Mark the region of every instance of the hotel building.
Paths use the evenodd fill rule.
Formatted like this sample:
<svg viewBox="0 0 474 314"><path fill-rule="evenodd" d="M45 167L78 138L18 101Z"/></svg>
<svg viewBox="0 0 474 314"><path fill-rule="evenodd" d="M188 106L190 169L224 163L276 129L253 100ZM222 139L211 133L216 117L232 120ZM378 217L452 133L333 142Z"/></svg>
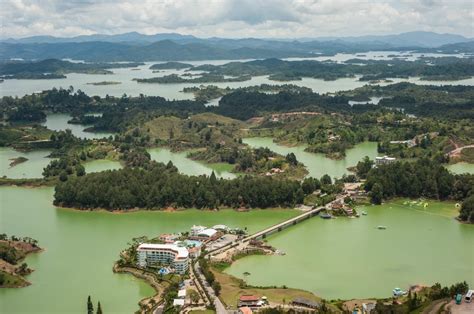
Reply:
<svg viewBox="0 0 474 314"><path fill-rule="evenodd" d="M181 247L174 244L156 244L144 243L139 245L137 249L138 257L138 264L140 267L164 265L173 267L178 274L185 274L189 266L189 255L188 251L185 247Z"/></svg>

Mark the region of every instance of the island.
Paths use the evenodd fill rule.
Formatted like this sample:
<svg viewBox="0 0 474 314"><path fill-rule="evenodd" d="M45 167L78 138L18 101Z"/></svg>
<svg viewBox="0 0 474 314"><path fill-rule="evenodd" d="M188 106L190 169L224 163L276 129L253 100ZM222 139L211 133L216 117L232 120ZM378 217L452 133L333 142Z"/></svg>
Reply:
<svg viewBox="0 0 474 314"><path fill-rule="evenodd" d="M115 81L103 81L99 82L95 82L87 83L87 85L101 86L102 85L116 85L121 84L121 82Z"/></svg>
<svg viewBox="0 0 474 314"><path fill-rule="evenodd" d="M27 264L23 260L28 254L40 252L42 249L37 245L37 241L28 237L21 238L14 236L9 237L5 234L0 234L0 288L18 288L25 287L31 284L24 277L32 272L33 270L29 268Z"/></svg>
<svg viewBox="0 0 474 314"><path fill-rule="evenodd" d="M175 62L171 61L170 62L160 63L151 65L150 68L152 70L160 70L175 69L177 70L182 69L191 68L194 66L191 64L179 62Z"/></svg>

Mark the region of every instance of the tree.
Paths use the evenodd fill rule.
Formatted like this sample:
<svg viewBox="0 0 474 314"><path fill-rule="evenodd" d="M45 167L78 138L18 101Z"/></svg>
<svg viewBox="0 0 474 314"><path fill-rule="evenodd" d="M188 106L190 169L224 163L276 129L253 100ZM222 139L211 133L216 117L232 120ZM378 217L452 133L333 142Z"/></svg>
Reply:
<svg viewBox="0 0 474 314"><path fill-rule="evenodd" d="M474 194L464 200L461 206L461 208L459 218L463 221L468 221L472 223L474 223Z"/></svg>
<svg viewBox="0 0 474 314"><path fill-rule="evenodd" d="M326 174L322 176L320 182L322 183L320 184L326 185L330 185L332 184L332 180L330 176Z"/></svg>
<svg viewBox="0 0 474 314"><path fill-rule="evenodd" d="M371 202L374 204L380 204L382 203L383 195L383 190L381 185L377 183L375 183L370 193L371 198Z"/></svg>
<svg viewBox="0 0 474 314"><path fill-rule="evenodd" d="M90 314L94 314L93 303L92 303L90 295L88 296L87 305L87 313Z"/></svg>
<svg viewBox="0 0 474 314"><path fill-rule="evenodd" d="M190 293L190 298L193 304L197 304L199 301L200 297L198 293L194 290L191 290Z"/></svg>
<svg viewBox="0 0 474 314"><path fill-rule="evenodd" d="M97 306L97 310L96 314L102 314L103 313L102 310L100 301L99 301Z"/></svg>
<svg viewBox="0 0 474 314"><path fill-rule="evenodd" d="M286 157L286 161L291 165L292 165L296 166L298 163L297 159L294 153L290 152L292 153L287 154Z"/></svg>
<svg viewBox="0 0 474 314"><path fill-rule="evenodd" d="M76 164L76 169L75 169L77 177L78 176L84 176L86 174L84 166L83 166L79 164L77 166Z"/></svg>
<svg viewBox="0 0 474 314"><path fill-rule="evenodd" d="M218 296L220 295L221 287L220 283L218 281L214 281L212 284L212 287L217 297Z"/></svg>

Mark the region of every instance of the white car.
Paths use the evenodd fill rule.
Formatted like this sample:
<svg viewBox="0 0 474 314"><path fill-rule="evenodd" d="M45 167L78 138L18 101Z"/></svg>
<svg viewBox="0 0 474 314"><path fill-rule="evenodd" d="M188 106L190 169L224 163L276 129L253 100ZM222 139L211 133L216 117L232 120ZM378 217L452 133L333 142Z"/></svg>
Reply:
<svg viewBox="0 0 474 314"><path fill-rule="evenodd" d="M407 292L397 287L398 288L393 289L393 291L392 292L394 297L402 296L407 294Z"/></svg>

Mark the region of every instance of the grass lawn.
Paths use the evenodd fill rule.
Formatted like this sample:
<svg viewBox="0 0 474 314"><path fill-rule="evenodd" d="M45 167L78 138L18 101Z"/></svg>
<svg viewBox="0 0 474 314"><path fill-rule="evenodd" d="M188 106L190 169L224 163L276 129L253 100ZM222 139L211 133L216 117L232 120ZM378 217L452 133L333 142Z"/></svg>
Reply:
<svg viewBox="0 0 474 314"><path fill-rule="evenodd" d="M319 302L322 300L310 292L298 289L268 288L246 288L244 289L240 288L241 280L227 274L217 271L213 268L213 272L217 280L222 286L220 298L227 305L236 308L238 300L241 295L249 295L266 296L270 302L279 303L290 303L295 297L300 297Z"/></svg>
<svg viewBox="0 0 474 314"><path fill-rule="evenodd" d="M6 272L0 270L0 287L22 287L28 285L28 284L22 277L13 275Z"/></svg>

